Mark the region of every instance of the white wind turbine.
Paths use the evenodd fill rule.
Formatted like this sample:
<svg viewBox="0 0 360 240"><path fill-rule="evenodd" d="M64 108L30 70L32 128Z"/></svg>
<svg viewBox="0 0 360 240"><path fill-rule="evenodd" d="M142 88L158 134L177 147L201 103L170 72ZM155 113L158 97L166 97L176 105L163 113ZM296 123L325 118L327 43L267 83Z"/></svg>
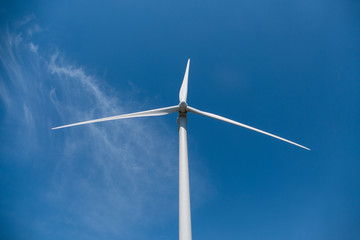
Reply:
<svg viewBox="0 0 360 240"><path fill-rule="evenodd" d="M52 129L57 129L92 123L129 118L143 117L164 115L176 112L180 113L177 122L178 122L179 138L179 240L192 240L191 225L190 200L189 181L188 158L187 133L186 127L187 123L187 113L189 112L209 117L229 123L249 129L281 140L305 149L310 151L310 149L294 142L261 130L255 128L229 119L224 117L196 109L187 105L188 79L190 59L189 58L179 94L179 105L145 111L97 119L80 122L53 128Z"/></svg>

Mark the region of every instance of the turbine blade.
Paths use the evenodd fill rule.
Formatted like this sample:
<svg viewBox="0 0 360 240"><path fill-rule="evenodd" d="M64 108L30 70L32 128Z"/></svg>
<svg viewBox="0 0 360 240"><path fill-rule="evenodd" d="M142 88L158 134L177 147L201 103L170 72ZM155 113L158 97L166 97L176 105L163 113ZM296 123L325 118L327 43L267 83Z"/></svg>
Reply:
<svg viewBox="0 0 360 240"><path fill-rule="evenodd" d="M198 110L189 106L187 106L187 111L190 112L205 116L213 118L219 120L229 123L246 128L263 134L270 136L289 143L294 145L305 149L310 151L310 149L306 147L291 141L275 135L258 129L241 123L237 122L221 116L206 112Z"/></svg>
<svg viewBox="0 0 360 240"><path fill-rule="evenodd" d="M188 86L188 79L189 69L190 59L188 59L187 64L186 70L185 73L181 87L179 94L179 101L182 102L186 102L187 98Z"/></svg>
<svg viewBox="0 0 360 240"><path fill-rule="evenodd" d="M129 118L145 117L152 116L157 116L164 115L176 112L179 110L179 106L170 106L172 107L168 107L150 110L139 112L114 116L91 120L75 123L57 127L52 128L52 130L57 129L87 124L98 122L108 121L113 120Z"/></svg>

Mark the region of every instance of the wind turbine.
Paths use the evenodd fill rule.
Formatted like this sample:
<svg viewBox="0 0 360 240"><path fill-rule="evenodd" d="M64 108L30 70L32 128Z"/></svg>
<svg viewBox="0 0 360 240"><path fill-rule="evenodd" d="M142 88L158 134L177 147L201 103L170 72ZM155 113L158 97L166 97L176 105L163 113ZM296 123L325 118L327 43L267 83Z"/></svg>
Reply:
<svg viewBox="0 0 360 240"><path fill-rule="evenodd" d="M186 128L187 124L187 113L189 112L205 116L226 122L258 132L278 139L308 150L311 149L291 141L267 132L258 129L229 119L224 117L196 109L187 105L188 80L190 59L188 59L185 73L179 94L179 104L174 106L127 114L85 121L52 128L53 130L63 128L99 122L121 119L154 116L159 116L178 112L179 114L177 121L179 133L179 240L192 240L191 225L190 200L189 181L188 158L187 132Z"/></svg>

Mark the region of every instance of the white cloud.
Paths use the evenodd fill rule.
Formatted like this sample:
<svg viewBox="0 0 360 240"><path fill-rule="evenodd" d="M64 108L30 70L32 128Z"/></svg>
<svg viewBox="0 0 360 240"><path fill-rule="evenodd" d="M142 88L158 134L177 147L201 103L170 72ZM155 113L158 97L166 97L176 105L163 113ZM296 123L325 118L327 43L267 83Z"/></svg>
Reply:
<svg viewBox="0 0 360 240"><path fill-rule="evenodd" d="M29 47L31 52L36 53L34 54L38 54L38 46L34 44L31 42L30 41Z"/></svg>
<svg viewBox="0 0 360 240"><path fill-rule="evenodd" d="M20 20L15 22L15 26L18 28L28 24L30 24L28 23L36 19L35 15L31 14L32 15L27 15Z"/></svg>
<svg viewBox="0 0 360 240"><path fill-rule="evenodd" d="M41 31L42 31L42 30L38 24L36 23L35 23L30 27L28 27L27 32L27 34L31 36L32 35L35 33L37 33Z"/></svg>

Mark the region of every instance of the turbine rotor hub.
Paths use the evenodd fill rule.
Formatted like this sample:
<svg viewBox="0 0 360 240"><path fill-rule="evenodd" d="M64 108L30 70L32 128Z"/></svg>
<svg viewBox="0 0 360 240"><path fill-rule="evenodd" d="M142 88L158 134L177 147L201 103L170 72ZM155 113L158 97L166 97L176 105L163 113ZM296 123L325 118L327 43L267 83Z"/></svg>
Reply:
<svg viewBox="0 0 360 240"><path fill-rule="evenodd" d="M180 101L179 108L179 112L186 113L187 111L186 112L187 106L188 106L186 102L182 101L181 103Z"/></svg>

